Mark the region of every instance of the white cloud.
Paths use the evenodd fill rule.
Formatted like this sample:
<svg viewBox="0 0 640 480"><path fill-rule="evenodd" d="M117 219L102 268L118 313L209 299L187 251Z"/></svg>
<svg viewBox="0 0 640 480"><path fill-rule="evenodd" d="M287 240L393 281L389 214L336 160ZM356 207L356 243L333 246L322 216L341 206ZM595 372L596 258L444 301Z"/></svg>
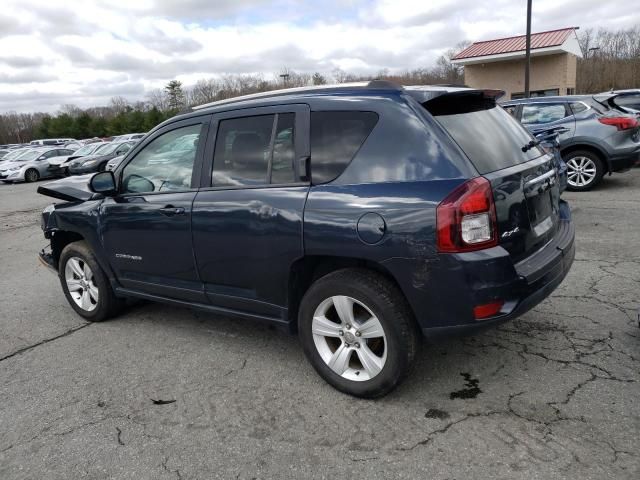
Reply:
<svg viewBox="0 0 640 480"><path fill-rule="evenodd" d="M475 0L345 0L304 1L288 0L87 0L82 1L28 0L5 0L0 17L0 110L55 110L60 104L73 103L83 107L108 103L110 96L121 95L132 100L142 99L145 90L161 87L174 77L191 84L198 79L230 73L262 73L268 78L285 66L298 71L320 71L326 74L336 67L357 73L373 73L385 68L395 71L432 66L439 55L463 40L476 40L523 33L525 26L525 2L509 0L482 2ZM537 31L568 26L626 28L640 23L640 13L621 0L537 0L534 4L533 30Z"/></svg>

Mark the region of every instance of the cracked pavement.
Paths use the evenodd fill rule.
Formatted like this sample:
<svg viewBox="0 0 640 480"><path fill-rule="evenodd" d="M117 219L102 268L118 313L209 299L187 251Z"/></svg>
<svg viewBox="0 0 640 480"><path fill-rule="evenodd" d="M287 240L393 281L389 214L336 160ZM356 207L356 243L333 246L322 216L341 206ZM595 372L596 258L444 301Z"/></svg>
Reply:
<svg viewBox="0 0 640 480"><path fill-rule="evenodd" d="M0 228L2 307L0 315L0 479L101 479L300 478L559 479L634 479L640 477L640 330L637 323L640 271L640 168L607 178L594 192L563 194L571 203L576 229L576 260L567 278L551 297L516 321L475 336L422 346L413 372L397 391L378 401L357 400L337 392L322 381L305 360L297 339L261 324L148 303L139 303L114 320L99 324L86 324L66 303L56 278L37 262L36 253L46 243L39 228L39 210L51 201L36 194L34 185L0 186Z"/></svg>

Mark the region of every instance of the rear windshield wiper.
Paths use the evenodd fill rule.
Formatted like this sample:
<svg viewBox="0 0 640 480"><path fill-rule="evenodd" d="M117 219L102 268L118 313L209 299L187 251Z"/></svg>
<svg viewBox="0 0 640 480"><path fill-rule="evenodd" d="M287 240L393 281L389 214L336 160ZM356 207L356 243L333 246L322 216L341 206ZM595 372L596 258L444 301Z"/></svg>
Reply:
<svg viewBox="0 0 640 480"><path fill-rule="evenodd" d="M526 152L536 146L540 144L540 141L536 140L532 140L527 144L525 145L521 148L523 152Z"/></svg>

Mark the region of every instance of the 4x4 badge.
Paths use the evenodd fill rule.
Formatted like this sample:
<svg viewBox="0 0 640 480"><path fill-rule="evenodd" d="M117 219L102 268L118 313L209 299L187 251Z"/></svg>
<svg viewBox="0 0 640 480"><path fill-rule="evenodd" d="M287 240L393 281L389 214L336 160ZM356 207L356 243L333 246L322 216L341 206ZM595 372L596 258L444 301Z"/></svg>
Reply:
<svg viewBox="0 0 640 480"><path fill-rule="evenodd" d="M514 235L519 232L519 227L517 227L512 230L505 232L501 235L501 238L508 238Z"/></svg>

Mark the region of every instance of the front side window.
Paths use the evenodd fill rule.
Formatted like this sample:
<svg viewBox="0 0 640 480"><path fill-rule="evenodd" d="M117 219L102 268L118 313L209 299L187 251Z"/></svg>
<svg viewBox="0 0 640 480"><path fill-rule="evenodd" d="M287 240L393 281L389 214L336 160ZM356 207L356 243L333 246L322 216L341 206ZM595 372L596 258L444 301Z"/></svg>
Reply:
<svg viewBox="0 0 640 480"><path fill-rule="evenodd" d="M125 167L122 174L122 193L140 193L176 191L190 189L194 163L201 131L201 124L197 124L172 130L157 137L143 148Z"/></svg>
<svg viewBox="0 0 640 480"><path fill-rule="evenodd" d="M567 116L564 104L532 104L530 105L524 105L522 112L522 124L545 124L561 120Z"/></svg>
<svg viewBox="0 0 640 480"><path fill-rule="evenodd" d="M294 133L295 113L279 113L221 120L218 129L215 148L212 181L213 187L228 186L252 186L293 183L297 181L294 168L295 150Z"/></svg>

